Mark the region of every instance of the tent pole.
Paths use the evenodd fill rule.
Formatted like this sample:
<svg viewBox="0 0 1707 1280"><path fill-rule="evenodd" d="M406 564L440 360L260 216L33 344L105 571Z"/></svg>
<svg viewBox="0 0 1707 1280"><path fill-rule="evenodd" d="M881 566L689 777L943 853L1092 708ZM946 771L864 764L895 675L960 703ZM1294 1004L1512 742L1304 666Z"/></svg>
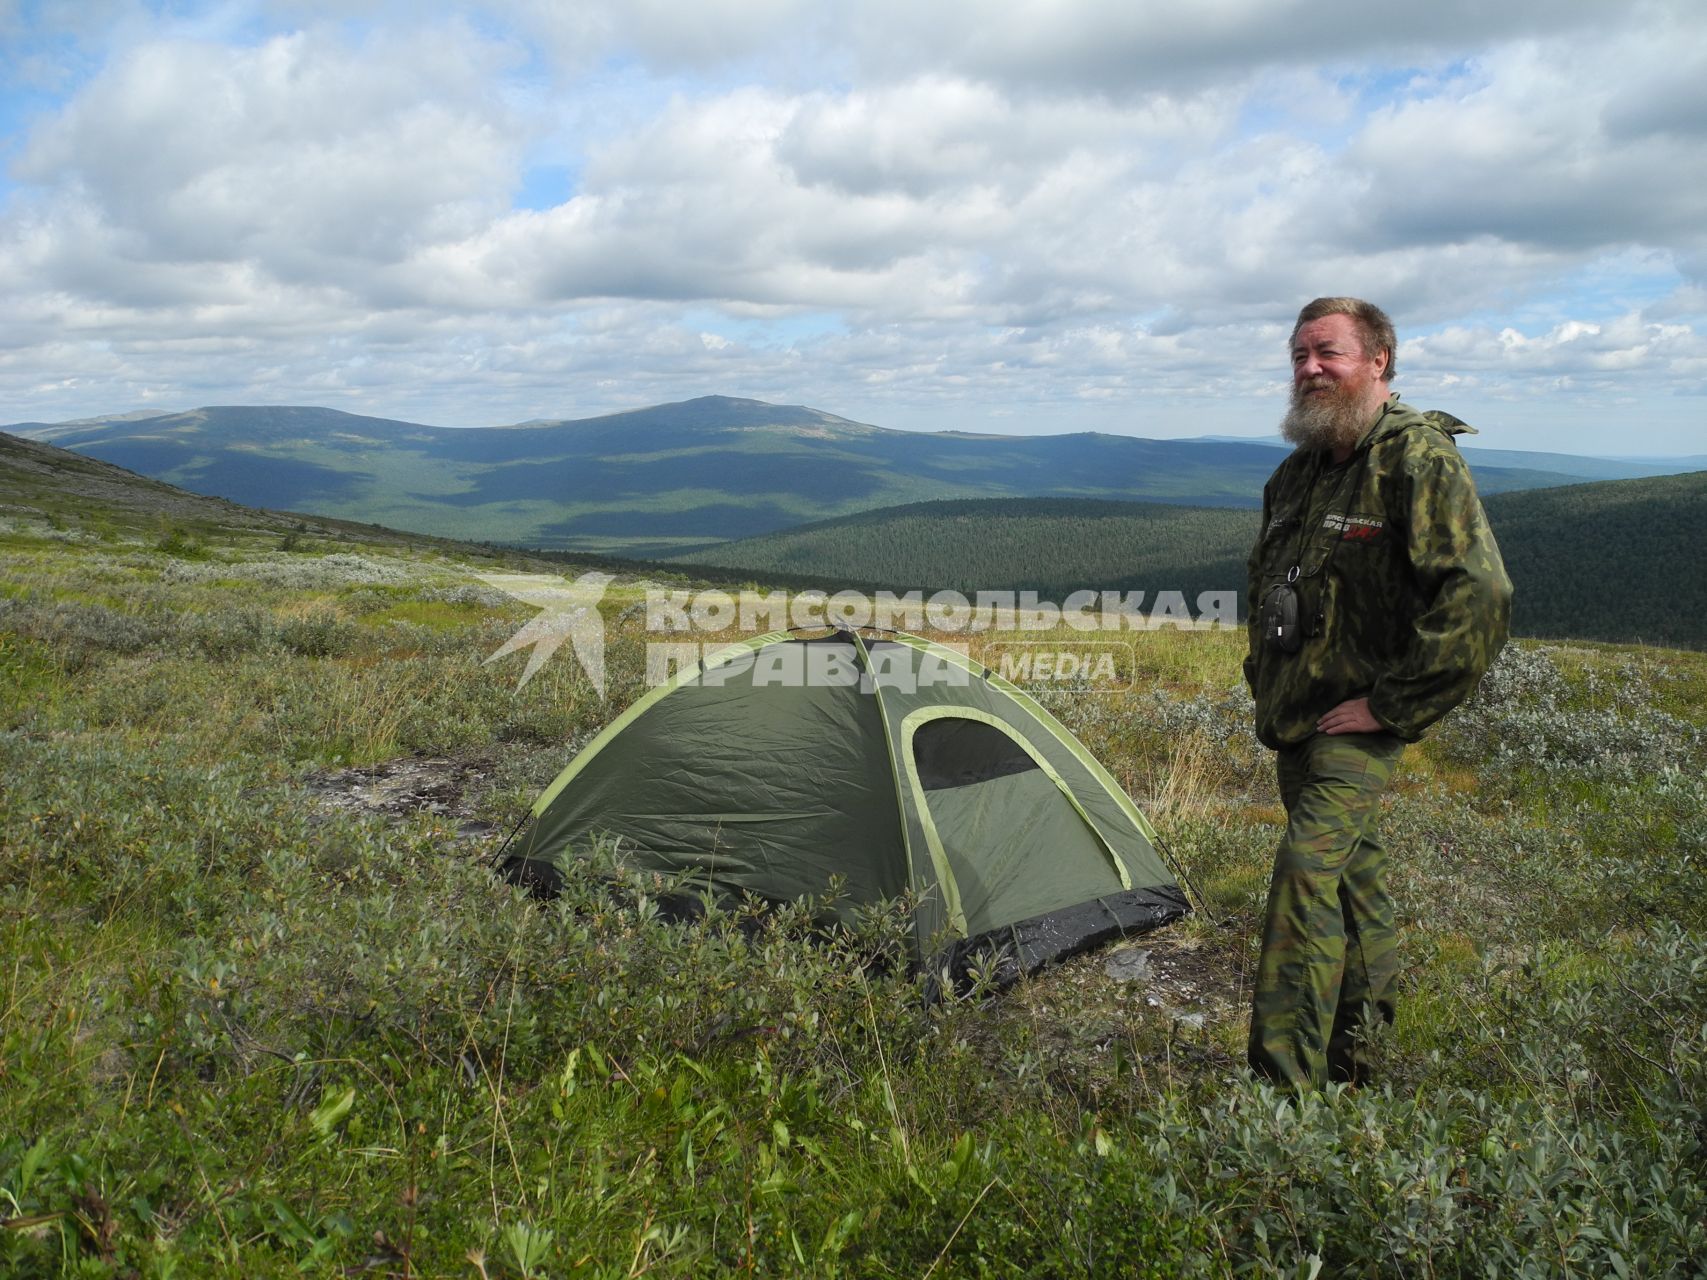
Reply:
<svg viewBox="0 0 1707 1280"><path fill-rule="evenodd" d="M1179 878L1181 882L1189 891L1191 896L1196 898L1199 908L1212 925L1219 927L1225 922L1210 909L1207 898L1186 873L1182 864L1174 855L1157 832L1153 843Z"/></svg>
<svg viewBox="0 0 1707 1280"><path fill-rule="evenodd" d="M526 810L495 853L483 861L494 865L499 862L513 840L532 813L531 808Z"/></svg>

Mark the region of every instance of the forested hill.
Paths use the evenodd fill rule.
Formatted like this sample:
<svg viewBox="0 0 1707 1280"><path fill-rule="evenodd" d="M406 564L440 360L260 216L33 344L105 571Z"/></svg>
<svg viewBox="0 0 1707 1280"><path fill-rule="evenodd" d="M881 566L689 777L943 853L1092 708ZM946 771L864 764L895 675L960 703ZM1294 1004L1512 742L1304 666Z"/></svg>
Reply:
<svg viewBox="0 0 1707 1280"><path fill-rule="evenodd" d="M923 502L863 513L716 547L679 559L699 564L834 582L862 583L894 590L1032 589L1056 597L1084 588L1198 591L1240 589L1245 578L1245 559L1260 520L1258 511L1086 499L992 499Z"/></svg>
<svg viewBox="0 0 1707 1280"><path fill-rule="evenodd" d="M1592 483L1531 492L1496 494L1484 502L1517 589L1513 629L1522 635L1590 639L1707 649L1707 471L1652 478Z"/></svg>
<svg viewBox="0 0 1707 1280"><path fill-rule="evenodd" d="M1254 511L1089 500L1007 499L916 503L862 514L712 548L680 560L831 584L857 583L893 589L1033 589L1053 598L1081 589L1177 590L1194 599L1198 591L1241 588L1258 518ZM1517 590L1513 630L1522 635L1627 641L1707 649L1707 471L1682 475L1604 482L1489 496L1484 501Z"/></svg>

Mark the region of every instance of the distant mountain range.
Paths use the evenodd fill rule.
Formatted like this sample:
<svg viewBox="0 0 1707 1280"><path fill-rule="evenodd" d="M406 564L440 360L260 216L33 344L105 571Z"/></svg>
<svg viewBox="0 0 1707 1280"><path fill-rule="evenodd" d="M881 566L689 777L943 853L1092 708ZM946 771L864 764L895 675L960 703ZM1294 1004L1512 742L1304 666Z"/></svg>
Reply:
<svg viewBox="0 0 1707 1280"><path fill-rule="evenodd" d="M60 423L17 423L3 430L64 447L200 493L259 507L303 511L447 537L547 548L640 556L676 553L865 510L946 498L1041 497L1111 498L1215 507L1252 507L1277 460L1272 442L1154 440L1090 433L1038 437L899 431L850 421L812 408L710 396L600 417L469 429L443 428L309 407L214 407L157 415L126 414ZM1467 451L1484 495L1665 471L1667 467L1556 455Z"/></svg>
<svg viewBox="0 0 1707 1280"><path fill-rule="evenodd" d="M1239 589L1258 516L1254 510L1070 499L982 499L919 503L858 514L707 549L693 556L725 581L752 578L790 588L857 586L892 589L1033 590L1056 602L1078 589L1181 592L1191 602L1199 591ZM1522 635L1646 643L1707 649L1707 472L1492 494L1485 502L1517 589L1513 629ZM332 519L251 508L189 492L51 445L0 433L0 515L43 516L69 536L165 538L171 532L220 544L255 534L309 539L317 544L394 542L419 547L439 540Z"/></svg>
<svg viewBox="0 0 1707 1280"><path fill-rule="evenodd" d="M1485 448L1465 443L1475 437L1458 437L1460 451L1473 468L1512 468L1532 471L1537 470L1589 480L1640 478L1707 469L1707 455L1659 457L1613 456L1608 457ZM1241 440L1280 449L1290 449L1292 445L1276 434L1257 438L1218 436L1191 437L1193 442L1220 443Z"/></svg>

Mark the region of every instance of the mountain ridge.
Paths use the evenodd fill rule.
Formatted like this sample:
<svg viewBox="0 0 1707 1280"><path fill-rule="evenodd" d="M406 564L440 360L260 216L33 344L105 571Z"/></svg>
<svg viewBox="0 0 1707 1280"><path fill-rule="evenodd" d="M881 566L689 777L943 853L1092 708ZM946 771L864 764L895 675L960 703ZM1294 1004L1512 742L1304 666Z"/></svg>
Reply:
<svg viewBox="0 0 1707 1280"><path fill-rule="evenodd" d="M214 406L142 417L127 414L55 424L19 423L0 429L63 446L189 490L257 507L305 511L439 536L605 554L654 555L762 534L852 512L930 500L1015 497L1103 498L1213 507L1254 507L1276 459L1273 445L1258 441L1187 442L1090 432L1036 436L904 431L853 421L806 405L778 405L743 397L706 396L590 417L475 428L434 426L313 406ZM1485 493L1579 483L1584 476L1546 467L1482 465L1470 458Z"/></svg>

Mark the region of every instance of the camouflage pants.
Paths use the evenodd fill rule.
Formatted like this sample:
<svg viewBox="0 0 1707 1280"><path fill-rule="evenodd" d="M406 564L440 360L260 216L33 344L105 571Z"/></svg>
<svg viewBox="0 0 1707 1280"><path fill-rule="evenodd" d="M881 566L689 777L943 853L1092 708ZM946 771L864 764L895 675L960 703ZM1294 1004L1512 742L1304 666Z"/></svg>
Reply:
<svg viewBox="0 0 1707 1280"><path fill-rule="evenodd" d="M1389 990L1397 965L1393 907L1385 886L1386 854L1375 831L1381 800L1405 745L1396 736L1384 734L1317 735L1277 754L1277 775L1289 825L1277 851L1265 916L1262 950L1255 983L1248 1060L1258 1074L1300 1090L1359 1078L1364 1066L1357 1041L1366 1005L1373 1005L1388 1024L1394 1016Z"/></svg>

